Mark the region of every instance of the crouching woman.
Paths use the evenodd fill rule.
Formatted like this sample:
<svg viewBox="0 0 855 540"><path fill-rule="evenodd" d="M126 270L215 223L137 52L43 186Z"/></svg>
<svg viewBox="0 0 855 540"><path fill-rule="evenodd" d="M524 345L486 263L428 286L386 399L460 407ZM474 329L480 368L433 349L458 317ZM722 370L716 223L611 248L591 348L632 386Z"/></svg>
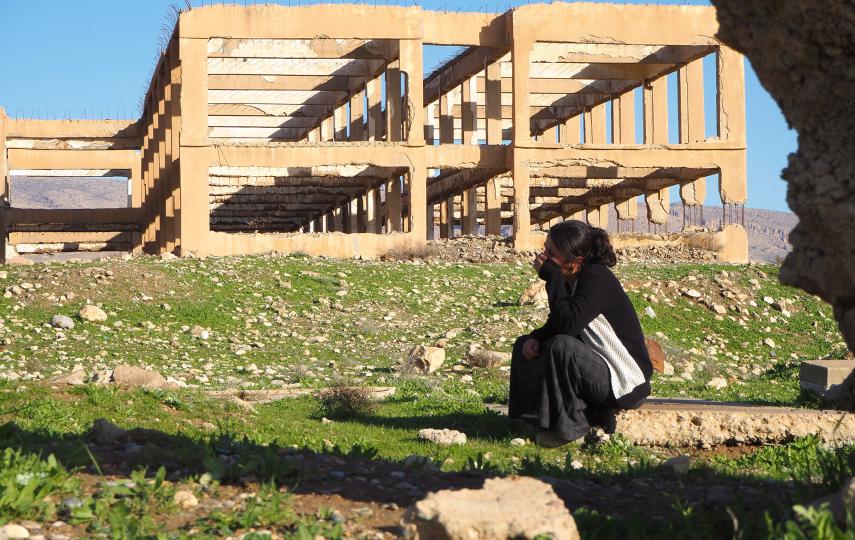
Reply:
<svg viewBox="0 0 855 540"><path fill-rule="evenodd" d="M607 232L579 221L567 221L550 228L543 252L532 262L541 279L545 280L550 312L544 326L517 340L513 349L509 401L509 416L535 423L540 430L536 441L543 446L556 447L585 436L593 426L603 427L607 432L614 432L616 409L637 408L650 393L650 380L653 370L638 317L620 282L610 270L617 262Z"/></svg>

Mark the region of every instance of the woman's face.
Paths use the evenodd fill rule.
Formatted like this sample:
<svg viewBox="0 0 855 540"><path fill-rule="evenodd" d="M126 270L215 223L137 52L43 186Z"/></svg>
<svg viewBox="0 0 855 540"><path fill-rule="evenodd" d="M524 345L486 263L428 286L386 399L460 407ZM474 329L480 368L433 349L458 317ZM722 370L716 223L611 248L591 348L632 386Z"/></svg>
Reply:
<svg viewBox="0 0 855 540"><path fill-rule="evenodd" d="M571 277L577 273L578 273L582 266L583 258L579 257L572 261L561 254L550 237L547 237L544 246L544 254L562 269L567 277Z"/></svg>

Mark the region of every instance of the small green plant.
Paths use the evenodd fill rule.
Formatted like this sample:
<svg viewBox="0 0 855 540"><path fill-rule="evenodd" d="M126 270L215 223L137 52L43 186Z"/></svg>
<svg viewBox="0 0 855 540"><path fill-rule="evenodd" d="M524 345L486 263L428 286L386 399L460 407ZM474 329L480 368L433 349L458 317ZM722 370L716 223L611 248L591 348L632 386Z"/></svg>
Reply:
<svg viewBox="0 0 855 540"><path fill-rule="evenodd" d="M329 418L344 419L370 415L376 410L376 403L373 399L369 390L361 387L338 385L319 391L316 395L322 415Z"/></svg>
<svg viewBox="0 0 855 540"><path fill-rule="evenodd" d="M57 510L52 500L59 496L78 490L79 483L59 464L54 455L49 455L44 461L35 455L25 455L19 450L6 448L0 456L0 524L13 519L23 519L45 520L51 518Z"/></svg>

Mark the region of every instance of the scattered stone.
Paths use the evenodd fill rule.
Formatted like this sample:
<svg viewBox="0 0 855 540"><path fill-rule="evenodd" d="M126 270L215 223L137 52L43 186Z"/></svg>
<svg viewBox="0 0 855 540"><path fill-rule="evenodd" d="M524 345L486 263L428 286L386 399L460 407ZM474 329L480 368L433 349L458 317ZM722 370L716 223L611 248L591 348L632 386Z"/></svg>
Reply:
<svg viewBox="0 0 855 540"><path fill-rule="evenodd" d="M510 441L511 446L525 446L526 444L526 440L522 438L515 438Z"/></svg>
<svg viewBox="0 0 855 540"><path fill-rule="evenodd" d="M687 455L680 455L670 458L663 462L661 466L666 469L670 470L677 474L682 475L688 472L691 462L691 457Z"/></svg>
<svg viewBox="0 0 855 540"><path fill-rule="evenodd" d="M526 305L544 305L548 304L548 298L545 287L545 284L542 280L529 285L522 294L519 300L519 305L523 306Z"/></svg>
<svg viewBox="0 0 855 540"><path fill-rule="evenodd" d="M168 385L166 379L160 374L156 372L133 366L123 365L119 365L112 371L112 382L118 385L132 388L139 387L154 389L164 388Z"/></svg>
<svg viewBox="0 0 855 540"><path fill-rule="evenodd" d="M712 308L714 312L720 315L723 315L727 313L727 309L723 306L719 304L714 304Z"/></svg>
<svg viewBox="0 0 855 540"><path fill-rule="evenodd" d="M645 341L649 357L655 371L660 372L664 372L666 360L664 351L660 344L655 340L647 338Z"/></svg>
<svg viewBox="0 0 855 540"><path fill-rule="evenodd" d="M84 384L86 381L86 374L82 365L75 365L71 372L56 376L48 380L48 383L54 385L59 385L64 384L72 386L76 386Z"/></svg>
<svg viewBox="0 0 855 540"><path fill-rule="evenodd" d="M772 297L768 296L764 296L763 299L764 302L769 305L773 305L775 302L775 301Z"/></svg>
<svg viewBox="0 0 855 540"><path fill-rule="evenodd" d="M728 385L727 380L722 377L716 377L708 381L706 385L709 389L710 388L718 390L724 389Z"/></svg>
<svg viewBox="0 0 855 540"><path fill-rule="evenodd" d="M510 362L511 358L511 354L502 352L488 350L472 347L471 346L466 356L466 360L471 366L483 368L494 368Z"/></svg>
<svg viewBox="0 0 855 540"><path fill-rule="evenodd" d="M419 369L426 373L432 373L438 370L443 364L445 360L445 349L438 347L433 347L420 345L413 348L409 354L407 364L409 368Z"/></svg>
<svg viewBox="0 0 855 540"><path fill-rule="evenodd" d="M772 349L776 348L776 344L774 340L771 338L767 338L762 342L767 346Z"/></svg>
<svg viewBox="0 0 855 540"><path fill-rule="evenodd" d="M673 365L666 361L665 361L663 365L663 374L667 376L673 376L675 372Z"/></svg>
<svg viewBox="0 0 855 540"><path fill-rule="evenodd" d="M182 509L186 510L194 507L198 505L198 500L196 496L191 492L187 490L177 490L174 495L173 500L176 506Z"/></svg>
<svg viewBox="0 0 855 540"><path fill-rule="evenodd" d="M453 539L458 540L477 538L483 540L495 540L511 538L532 539L542 537L558 540L578 540L579 534L571 513L549 484L533 478L524 477L488 478L481 489L442 490L432 493L408 509L404 517L404 523L409 532L423 540Z"/></svg>
<svg viewBox="0 0 855 540"><path fill-rule="evenodd" d="M30 532L24 527L15 523L9 523L0 528L0 538L12 540L15 539L25 539L30 538Z"/></svg>
<svg viewBox="0 0 855 540"><path fill-rule="evenodd" d="M74 321L70 317L63 315L57 314L52 317L51 324L54 328L69 329L74 329Z"/></svg>
<svg viewBox="0 0 855 540"><path fill-rule="evenodd" d="M649 317L650 318L654 319L656 318L656 314L652 307L651 306L647 306L644 310L645 315Z"/></svg>
<svg viewBox="0 0 855 540"><path fill-rule="evenodd" d="M580 460L576 459L573 459L570 464L571 468L574 470L578 470L583 468L583 464Z"/></svg>
<svg viewBox="0 0 855 540"><path fill-rule="evenodd" d="M442 446L456 445L463 445L467 443L467 438L465 434L457 430L424 428L420 430L418 434L419 439L426 440Z"/></svg>
<svg viewBox="0 0 855 540"><path fill-rule="evenodd" d="M160 257L162 261L170 261L178 259L178 257L174 254L170 252L164 252L162 253L161 253Z"/></svg>
<svg viewBox="0 0 855 540"><path fill-rule="evenodd" d="M90 304L86 304L80 309L79 315L82 319L91 322L102 322L107 320L107 314L100 308L94 305Z"/></svg>
<svg viewBox="0 0 855 540"><path fill-rule="evenodd" d="M702 297L702 293L694 289L687 289L683 294L688 297L693 299L697 299Z"/></svg>

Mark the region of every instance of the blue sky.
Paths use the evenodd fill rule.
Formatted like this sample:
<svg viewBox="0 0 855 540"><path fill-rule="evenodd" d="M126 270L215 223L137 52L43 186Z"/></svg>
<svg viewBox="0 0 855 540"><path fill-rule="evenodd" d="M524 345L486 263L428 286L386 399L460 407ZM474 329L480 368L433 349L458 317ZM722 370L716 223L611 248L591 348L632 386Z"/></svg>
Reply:
<svg viewBox="0 0 855 540"><path fill-rule="evenodd" d="M133 118L148 83L149 74L155 63L159 38L174 0L29 0L25 2L0 0L0 21L4 21L4 31L0 33L0 49L7 52L0 57L0 103L10 116L52 118ZM786 185L780 178L781 169L786 166L788 154L796 149L796 133L788 128L778 106L760 84L750 64L746 61L746 108L747 118L749 207L788 211L785 199ZM512 6L533 2L498 0L369 0L364 3L383 5L420 5L428 9L501 12ZM448 56L450 50L430 47L426 52L425 64L428 69ZM710 185L707 204L719 205L716 186ZM278 0L278 5L323 3L305 0ZM685 0L673 1L661 0L657 3L704 4L708 2ZM192 0L194 7L202 4L202 0Z"/></svg>

